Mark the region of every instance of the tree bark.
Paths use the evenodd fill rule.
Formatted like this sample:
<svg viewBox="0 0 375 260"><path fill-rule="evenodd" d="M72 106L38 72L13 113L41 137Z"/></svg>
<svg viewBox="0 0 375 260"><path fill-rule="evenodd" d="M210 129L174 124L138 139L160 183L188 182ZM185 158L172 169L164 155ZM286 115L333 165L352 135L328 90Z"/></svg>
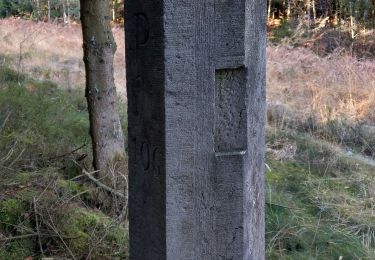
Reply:
<svg viewBox="0 0 375 260"><path fill-rule="evenodd" d="M311 0L307 0L306 3L307 14L308 20L308 33L310 37L311 27Z"/></svg>
<svg viewBox="0 0 375 260"><path fill-rule="evenodd" d="M338 36L340 42L341 40L341 4L340 6L337 2L336 7L336 17L338 29Z"/></svg>
<svg viewBox="0 0 375 260"><path fill-rule="evenodd" d="M354 28L354 24L353 9L353 2L351 1L349 2L350 14L350 26L351 38L354 39L355 35Z"/></svg>
<svg viewBox="0 0 375 260"><path fill-rule="evenodd" d="M63 14L62 13L63 19L64 24L68 22L66 22L67 20L66 15L65 0L62 0Z"/></svg>
<svg viewBox="0 0 375 260"><path fill-rule="evenodd" d="M268 6L267 15L269 21L271 17L271 15L272 1L273 0L269 0L268 2Z"/></svg>
<svg viewBox="0 0 375 260"><path fill-rule="evenodd" d="M117 0L112 0L112 19L114 23L116 20L116 12L117 4Z"/></svg>
<svg viewBox="0 0 375 260"><path fill-rule="evenodd" d="M124 158L125 151L124 144L124 138L119 116L117 109L117 96L113 73L113 63L116 47L111 28L111 1L95 0L81 0L81 15L83 35L84 60L86 71L86 96L88 105L90 120L90 132L93 146L94 168L99 171L99 177L107 177L109 173L113 174L113 165Z"/></svg>
<svg viewBox="0 0 375 260"><path fill-rule="evenodd" d="M50 23L51 15L51 9L50 0L47 1L48 9L48 23Z"/></svg>
<svg viewBox="0 0 375 260"><path fill-rule="evenodd" d="M37 14L37 20L40 21L40 16L41 18L40 11L40 5L39 0L36 0L36 4Z"/></svg>
<svg viewBox="0 0 375 260"><path fill-rule="evenodd" d="M315 21L317 17L316 8L315 0L312 0L312 4L311 2L312 6L313 16L314 21Z"/></svg>
<svg viewBox="0 0 375 260"><path fill-rule="evenodd" d="M67 0L67 13L66 11L67 16L66 23L69 24L70 22L70 0Z"/></svg>

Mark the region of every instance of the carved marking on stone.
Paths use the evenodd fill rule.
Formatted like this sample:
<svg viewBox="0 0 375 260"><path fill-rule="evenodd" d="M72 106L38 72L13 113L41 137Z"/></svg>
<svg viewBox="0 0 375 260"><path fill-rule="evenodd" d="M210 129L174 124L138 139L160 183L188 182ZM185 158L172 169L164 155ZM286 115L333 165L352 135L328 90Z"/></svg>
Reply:
<svg viewBox="0 0 375 260"><path fill-rule="evenodd" d="M141 164L142 166L144 171L148 171L151 170L153 174L157 176L161 174L160 161L160 149L151 145L147 142L143 142L140 146L139 148L138 144L139 145L135 140L134 143L138 148L140 152Z"/></svg>
<svg viewBox="0 0 375 260"><path fill-rule="evenodd" d="M150 147L148 143L144 142L141 146L141 157L143 168L146 171L150 169Z"/></svg>
<svg viewBox="0 0 375 260"><path fill-rule="evenodd" d="M146 15L142 13L139 13L135 14L137 21L137 25L136 40L137 46L146 46L149 38L149 23L148 19Z"/></svg>
<svg viewBox="0 0 375 260"><path fill-rule="evenodd" d="M265 16L266 0L168 0L164 1L146 0L126 0L127 78L129 98L129 211L131 260L220 259L264 259L264 221L262 184L263 128L264 101L261 95L264 79Z"/></svg>
<svg viewBox="0 0 375 260"><path fill-rule="evenodd" d="M133 102L135 102L135 106L132 108L134 108L133 113L136 115L140 114L139 113L139 108L141 104L140 103L141 101L139 97L140 93L143 88L143 84L144 84L143 80L141 76L138 76L135 81L135 90L132 90L132 94Z"/></svg>

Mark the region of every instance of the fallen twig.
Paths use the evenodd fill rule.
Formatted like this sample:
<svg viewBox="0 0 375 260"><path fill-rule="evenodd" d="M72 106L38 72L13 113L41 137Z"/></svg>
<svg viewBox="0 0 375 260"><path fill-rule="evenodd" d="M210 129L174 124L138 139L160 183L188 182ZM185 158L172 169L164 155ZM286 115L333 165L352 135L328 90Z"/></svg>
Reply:
<svg viewBox="0 0 375 260"><path fill-rule="evenodd" d="M28 234L17 236L12 237L0 238L0 242L7 242L15 240L23 239L36 236L39 234L34 233L36 234L32 233L34 234Z"/></svg>
<svg viewBox="0 0 375 260"><path fill-rule="evenodd" d="M73 259L74 260L76 259L75 255L73 253L66 243L62 236L58 231L58 230L54 224L53 220L49 212L47 211L50 221L50 223L48 222L45 223L49 226L50 226L50 227L56 234L60 239L61 241L64 245L67 250Z"/></svg>
<svg viewBox="0 0 375 260"><path fill-rule="evenodd" d="M67 153L53 157L47 159L48 161L50 160L54 160L66 157L67 156L73 154L78 151L85 147L86 147L87 144L86 143L77 148Z"/></svg>
<svg viewBox="0 0 375 260"><path fill-rule="evenodd" d="M274 206L288 209L297 209L292 207L287 206L274 203L266 202L266 204L270 206Z"/></svg>
<svg viewBox="0 0 375 260"><path fill-rule="evenodd" d="M77 197L79 197L84 194L89 192L89 190L84 190L86 191L83 191L79 193L76 194L65 201L63 201L63 203L59 206L62 206L66 204L72 200Z"/></svg>
<svg viewBox="0 0 375 260"><path fill-rule="evenodd" d="M84 169L82 169L82 171L85 175L86 176L99 187L111 193L116 195L117 196L122 198L126 198L127 197L123 194L109 187L98 180L91 175L99 171L95 171L91 173L88 172Z"/></svg>
<svg viewBox="0 0 375 260"><path fill-rule="evenodd" d="M36 227L37 234L38 238L38 242L42 256L44 256L44 251L42 245L40 233L39 223L39 219L37 210L36 201L35 197L33 197L33 204L35 217Z"/></svg>
<svg viewBox="0 0 375 260"><path fill-rule="evenodd" d="M8 112L7 115L4 120L1 126L0 127L0 131L4 128L12 113L13 112Z"/></svg>
<svg viewBox="0 0 375 260"><path fill-rule="evenodd" d="M25 151L27 149L24 148L19 154L19 155L7 166L11 168L21 157Z"/></svg>
<svg viewBox="0 0 375 260"><path fill-rule="evenodd" d="M6 156L0 159L0 164L3 164L9 160L12 156L14 152L14 149L13 148L9 150Z"/></svg>
<svg viewBox="0 0 375 260"><path fill-rule="evenodd" d="M59 237L59 236L51 234L45 234L41 233L39 234L35 233L32 233L28 234L22 235L10 237L0 238L0 242L8 242L16 240L24 239L37 236L46 237ZM63 238L70 239L76 239L76 237L65 237Z"/></svg>

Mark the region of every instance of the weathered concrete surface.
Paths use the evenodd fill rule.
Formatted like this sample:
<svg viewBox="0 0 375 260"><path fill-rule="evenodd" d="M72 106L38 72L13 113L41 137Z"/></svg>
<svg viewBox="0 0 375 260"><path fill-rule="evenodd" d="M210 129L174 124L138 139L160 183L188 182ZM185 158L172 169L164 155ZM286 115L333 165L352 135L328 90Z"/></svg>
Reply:
<svg viewBox="0 0 375 260"><path fill-rule="evenodd" d="M126 44L129 129L129 190L131 259L142 260L166 259L170 260L181 259L264 259L264 216L263 165L265 94L265 32L266 0L142 0L127 0L126 5Z"/></svg>

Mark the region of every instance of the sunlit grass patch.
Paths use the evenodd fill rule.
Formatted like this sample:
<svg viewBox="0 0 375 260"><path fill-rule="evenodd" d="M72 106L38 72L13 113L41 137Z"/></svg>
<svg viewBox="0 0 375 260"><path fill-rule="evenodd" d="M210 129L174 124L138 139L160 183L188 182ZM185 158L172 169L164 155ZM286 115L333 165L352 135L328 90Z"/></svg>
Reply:
<svg viewBox="0 0 375 260"><path fill-rule="evenodd" d="M268 128L268 147L278 147L273 144L281 144L293 143L298 147L293 159L275 159L273 151L268 149L266 179L266 225L267 255L269 259L340 259L373 259L375 255L374 236L375 217L373 216L374 204L373 194L375 177L373 175L374 167L364 164L337 152L331 144L317 139L310 135L291 131L284 131Z"/></svg>

